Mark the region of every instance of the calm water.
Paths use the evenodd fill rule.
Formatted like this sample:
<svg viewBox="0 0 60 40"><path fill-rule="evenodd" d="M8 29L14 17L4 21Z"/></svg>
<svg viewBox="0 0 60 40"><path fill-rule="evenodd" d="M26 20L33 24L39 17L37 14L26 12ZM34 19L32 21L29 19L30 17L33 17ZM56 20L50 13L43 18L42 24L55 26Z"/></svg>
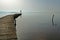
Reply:
<svg viewBox="0 0 60 40"><path fill-rule="evenodd" d="M24 14L16 19L17 21L17 25L16 30L17 28L17 34L18 40L60 40L60 13L54 13L55 17L54 15L54 24L56 25L52 25L52 15L54 14L50 13L45 12L47 13L43 12L25 12L27 13L22 13Z"/></svg>
<svg viewBox="0 0 60 40"><path fill-rule="evenodd" d="M18 40L60 40L60 14L58 13L53 14L55 15L54 18L54 24L56 25L52 25L52 13L44 13L40 12L42 13L37 12L33 13L32 12L30 13L23 13L23 15L21 17L17 18L17 32Z"/></svg>

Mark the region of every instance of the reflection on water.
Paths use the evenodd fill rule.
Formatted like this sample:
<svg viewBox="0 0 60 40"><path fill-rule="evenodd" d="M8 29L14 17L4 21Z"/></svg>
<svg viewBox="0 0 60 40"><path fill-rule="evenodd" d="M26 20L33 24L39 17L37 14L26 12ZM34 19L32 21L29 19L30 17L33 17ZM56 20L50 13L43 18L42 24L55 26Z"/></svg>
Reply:
<svg viewBox="0 0 60 40"><path fill-rule="evenodd" d="M59 16L60 14L59 13L55 14L54 18L55 16L54 21L57 25L58 24L57 26L53 25L55 26L52 26L52 14L50 13L23 13L22 17L19 17L17 20L17 32L18 40L60 40L60 20L59 22L60 18Z"/></svg>

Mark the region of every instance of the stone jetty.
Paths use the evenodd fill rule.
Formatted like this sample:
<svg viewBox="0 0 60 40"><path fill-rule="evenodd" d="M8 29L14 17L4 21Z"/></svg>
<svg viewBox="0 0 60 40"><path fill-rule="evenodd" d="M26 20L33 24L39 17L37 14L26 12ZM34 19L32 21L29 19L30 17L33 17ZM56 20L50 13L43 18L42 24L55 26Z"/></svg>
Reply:
<svg viewBox="0 0 60 40"><path fill-rule="evenodd" d="M11 15L7 15L3 17L0 18L0 40L17 40L16 29L16 17L17 19L20 15L21 17L21 14L15 14Z"/></svg>

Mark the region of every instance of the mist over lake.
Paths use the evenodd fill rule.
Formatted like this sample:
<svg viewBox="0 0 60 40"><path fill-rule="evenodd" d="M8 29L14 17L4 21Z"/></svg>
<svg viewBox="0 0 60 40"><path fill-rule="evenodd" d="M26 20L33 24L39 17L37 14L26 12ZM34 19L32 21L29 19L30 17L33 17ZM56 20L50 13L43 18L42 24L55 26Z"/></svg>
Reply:
<svg viewBox="0 0 60 40"><path fill-rule="evenodd" d="M18 39L19 40L60 40L60 0L0 0L0 18L5 17L3 16L14 14L18 14L15 12L20 12L18 13L22 12L22 15L20 16L15 20L13 20L17 22L15 22L16 24L16 31ZM23 11L20 11L21 10Z"/></svg>

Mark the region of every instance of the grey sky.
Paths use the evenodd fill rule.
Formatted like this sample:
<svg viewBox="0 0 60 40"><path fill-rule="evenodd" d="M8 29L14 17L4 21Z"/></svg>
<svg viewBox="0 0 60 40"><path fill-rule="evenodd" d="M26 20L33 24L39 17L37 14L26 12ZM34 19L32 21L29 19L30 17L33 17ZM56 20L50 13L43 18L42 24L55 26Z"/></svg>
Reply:
<svg viewBox="0 0 60 40"><path fill-rule="evenodd" d="M5 0L2 1L0 0L0 10L12 10L16 11L17 9L17 11L21 9L22 10L25 12L36 12L34 11L41 12L48 12L53 9L55 11L59 12L60 10L60 0L12 0L14 1L10 0L12 1L10 2L6 0L4 1Z"/></svg>

